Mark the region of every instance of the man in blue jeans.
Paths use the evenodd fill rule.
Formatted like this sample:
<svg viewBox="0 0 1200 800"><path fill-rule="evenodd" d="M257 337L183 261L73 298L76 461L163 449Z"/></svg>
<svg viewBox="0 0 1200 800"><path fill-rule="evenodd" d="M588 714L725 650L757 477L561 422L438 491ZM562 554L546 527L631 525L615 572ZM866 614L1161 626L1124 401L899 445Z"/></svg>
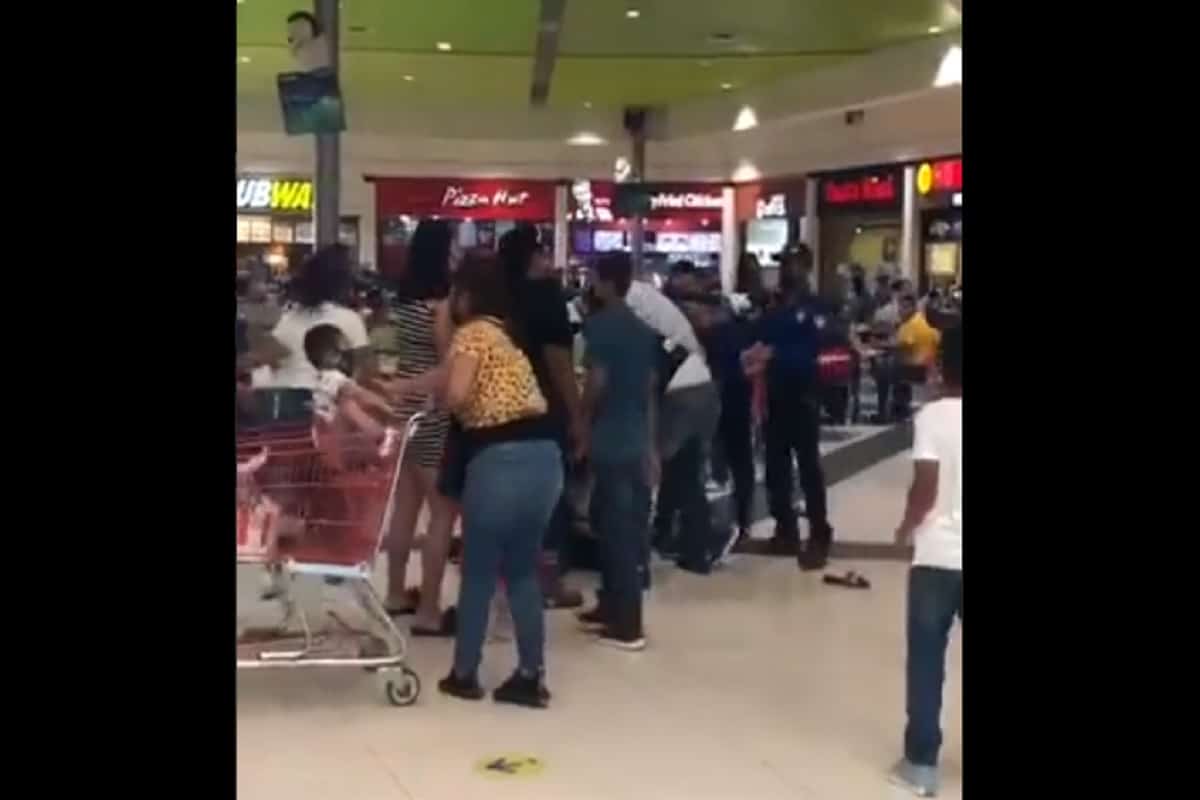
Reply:
<svg viewBox="0 0 1200 800"><path fill-rule="evenodd" d="M584 331L588 369L583 401L585 415L592 423L590 458L594 480L591 505L603 557L603 585L596 608L578 616L582 625L599 633L601 643L627 650L642 650L645 645L642 614L642 569L650 508L650 487L657 483L659 469L655 445L655 423L657 339L653 331L632 312L624 300L632 279L632 265L628 254L616 253L601 258L594 268L595 298L602 308L588 319Z"/></svg>
<svg viewBox="0 0 1200 800"><path fill-rule="evenodd" d="M948 638L955 617L962 618L962 326L945 332L941 345L941 397L923 407L915 418L913 451L914 473L903 519L896 533L897 544L914 543L914 556L909 578L907 624L907 724L904 737L904 757L893 769L888 779L922 797L934 797L938 788L937 759L942 740L940 720Z"/></svg>

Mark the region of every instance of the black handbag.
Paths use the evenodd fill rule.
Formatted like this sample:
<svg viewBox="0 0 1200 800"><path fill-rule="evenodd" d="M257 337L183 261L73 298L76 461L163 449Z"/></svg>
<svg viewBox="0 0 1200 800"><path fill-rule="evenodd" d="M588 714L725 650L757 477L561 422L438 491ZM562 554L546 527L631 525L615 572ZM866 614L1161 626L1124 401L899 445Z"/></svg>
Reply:
<svg viewBox="0 0 1200 800"><path fill-rule="evenodd" d="M467 462L466 441L465 433L457 419L452 418L446 435L437 482L437 489L443 496L457 500L461 499L465 486Z"/></svg>

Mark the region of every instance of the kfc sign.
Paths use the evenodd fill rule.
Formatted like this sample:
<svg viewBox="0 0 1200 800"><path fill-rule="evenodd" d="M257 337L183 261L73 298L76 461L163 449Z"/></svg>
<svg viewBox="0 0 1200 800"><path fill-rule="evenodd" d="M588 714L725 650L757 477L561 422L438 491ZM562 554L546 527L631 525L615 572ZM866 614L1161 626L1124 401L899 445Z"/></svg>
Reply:
<svg viewBox="0 0 1200 800"><path fill-rule="evenodd" d="M650 207L651 211L663 209L696 209L719 210L724 207L724 199L722 193L688 193L680 194L661 193L650 196Z"/></svg>
<svg viewBox="0 0 1200 800"><path fill-rule="evenodd" d="M411 178L367 178L374 183L376 191L377 213L383 217L400 215L421 216L469 217L483 220L546 221L554 219L554 184L549 182L492 179L473 180Z"/></svg>
<svg viewBox="0 0 1200 800"><path fill-rule="evenodd" d="M883 209L899 207L901 199L899 170L879 170L865 173L829 176L822 180L821 200L824 207L866 209L876 208Z"/></svg>

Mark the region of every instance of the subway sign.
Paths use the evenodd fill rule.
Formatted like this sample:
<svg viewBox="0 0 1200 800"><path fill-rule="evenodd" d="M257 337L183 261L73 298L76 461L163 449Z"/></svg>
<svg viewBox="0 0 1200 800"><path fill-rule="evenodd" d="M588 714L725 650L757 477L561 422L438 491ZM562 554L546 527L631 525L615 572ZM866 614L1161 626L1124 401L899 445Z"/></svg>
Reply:
<svg viewBox="0 0 1200 800"><path fill-rule="evenodd" d="M242 211L281 212L310 212L313 208L314 187L312 181L303 179L279 178L238 178L237 183L237 210Z"/></svg>

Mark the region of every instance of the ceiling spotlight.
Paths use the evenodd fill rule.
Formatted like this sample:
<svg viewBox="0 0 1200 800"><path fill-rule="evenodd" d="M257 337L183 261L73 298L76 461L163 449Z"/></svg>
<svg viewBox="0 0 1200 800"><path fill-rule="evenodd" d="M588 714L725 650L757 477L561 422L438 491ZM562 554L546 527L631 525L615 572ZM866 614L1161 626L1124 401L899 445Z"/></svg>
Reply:
<svg viewBox="0 0 1200 800"><path fill-rule="evenodd" d="M406 74L403 76L403 80L407 82L411 82L415 80L414 76L410 74Z"/></svg>
<svg viewBox="0 0 1200 800"><path fill-rule="evenodd" d="M593 106L592 102L589 99L588 101L584 101L583 105L585 109L591 109Z"/></svg>
<svg viewBox="0 0 1200 800"><path fill-rule="evenodd" d="M758 121L755 109L749 106L743 106L739 112L735 120L733 127L733 131L738 132L752 129L758 127Z"/></svg>
<svg viewBox="0 0 1200 800"><path fill-rule="evenodd" d="M448 52L452 50L452 46L450 42L441 41L436 43L436 49L443 52Z"/></svg>
<svg viewBox="0 0 1200 800"><path fill-rule="evenodd" d="M636 19L640 17L641 13L639 9L633 8L629 8L625 13L626 18L631 19Z"/></svg>
<svg viewBox="0 0 1200 800"><path fill-rule="evenodd" d="M237 61L242 64L246 64L251 63L251 58L248 56L240 56Z"/></svg>
<svg viewBox="0 0 1200 800"><path fill-rule="evenodd" d="M956 45L951 47L944 56L940 64L933 83L934 88L945 87L962 83L962 48Z"/></svg>
<svg viewBox="0 0 1200 800"><path fill-rule="evenodd" d="M720 88L724 91L728 91L734 89L734 84L729 82L724 82L720 84Z"/></svg>
<svg viewBox="0 0 1200 800"><path fill-rule="evenodd" d="M928 28L928 33L931 35L936 35L941 33L943 29L939 26L935 25Z"/></svg>

